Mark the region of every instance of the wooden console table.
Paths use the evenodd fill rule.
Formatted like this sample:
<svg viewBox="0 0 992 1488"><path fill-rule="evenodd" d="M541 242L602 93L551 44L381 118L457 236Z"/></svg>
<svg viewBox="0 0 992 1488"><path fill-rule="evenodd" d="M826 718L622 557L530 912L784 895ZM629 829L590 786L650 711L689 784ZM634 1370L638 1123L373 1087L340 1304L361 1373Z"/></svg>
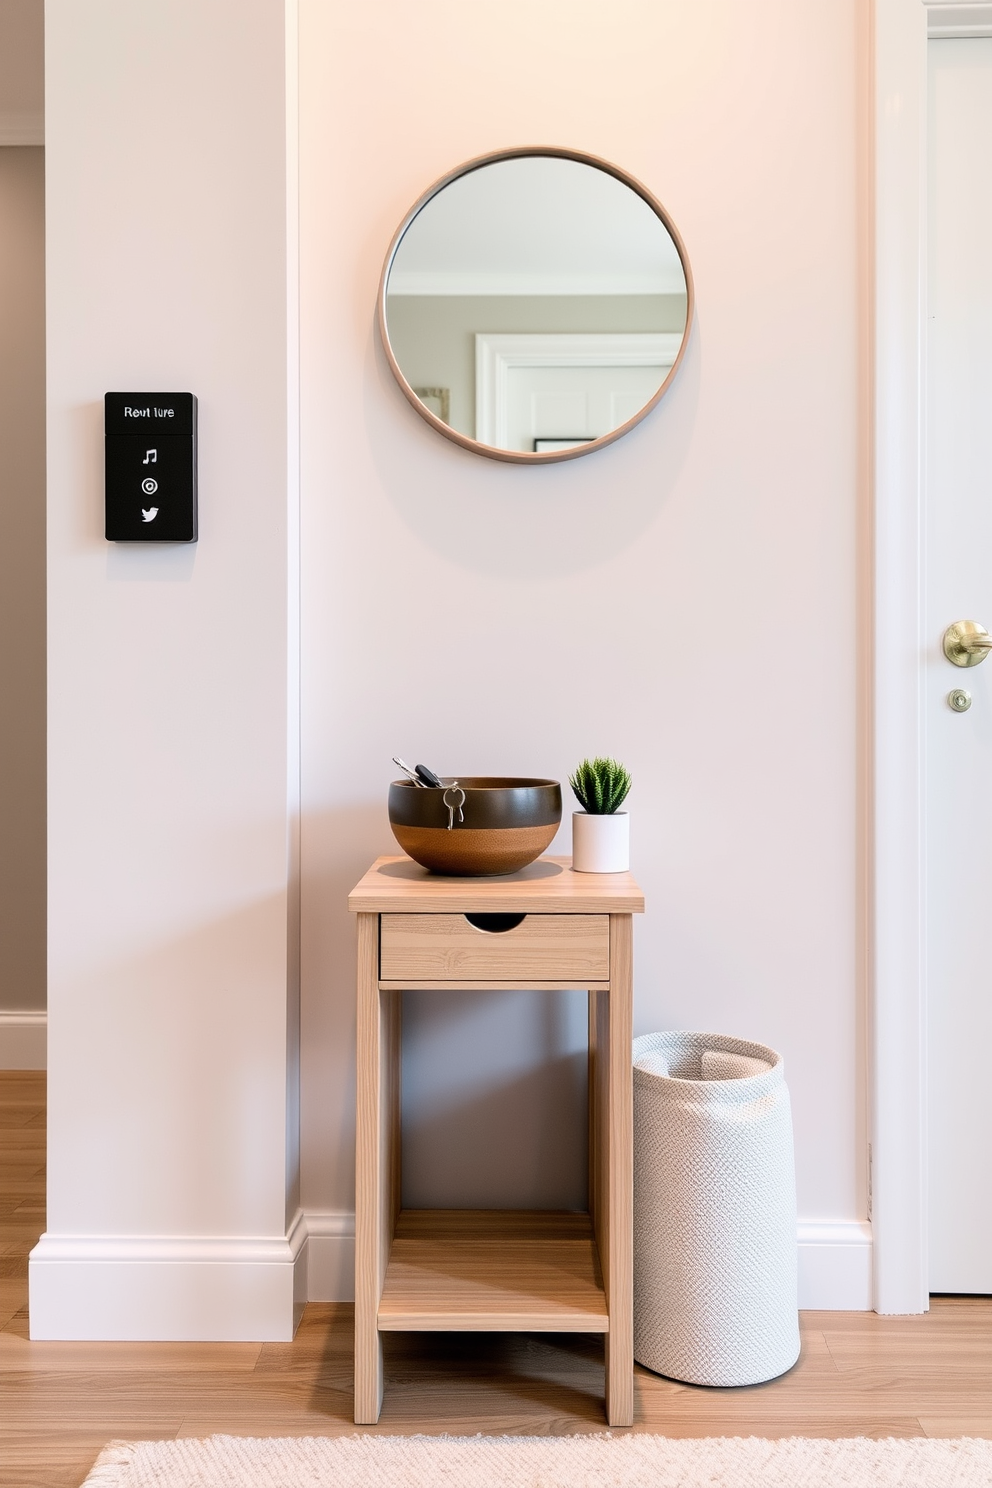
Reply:
<svg viewBox="0 0 992 1488"><path fill-rule="evenodd" d="M643 894L629 874L575 874L568 859L543 858L515 875L491 879L446 878L431 874L404 856L379 858L348 898L358 924L355 1422L369 1425L379 1419L383 1393L382 1333L389 1331L562 1331L604 1333L607 1419L612 1426L631 1425L633 1417L632 1290L632 914L644 910ZM466 991L587 989L589 997L589 1213L400 1210L400 1027L402 990L433 987Z"/></svg>

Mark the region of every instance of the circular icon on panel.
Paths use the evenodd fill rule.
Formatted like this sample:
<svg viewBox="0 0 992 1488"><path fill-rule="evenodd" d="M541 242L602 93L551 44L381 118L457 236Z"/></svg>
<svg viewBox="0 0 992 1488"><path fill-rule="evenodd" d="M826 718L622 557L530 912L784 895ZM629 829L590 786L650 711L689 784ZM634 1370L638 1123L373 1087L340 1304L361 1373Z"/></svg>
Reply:
<svg viewBox="0 0 992 1488"><path fill-rule="evenodd" d="M971 693L964 689L954 689L948 696L948 702L951 708L957 712L965 712L970 708L972 701Z"/></svg>
<svg viewBox="0 0 992 1488"><path fill-rule="evenodd" d="M147 495L152 495L157 491L158 487L157 481L150 477L143 479L141 489Z"/></svg>

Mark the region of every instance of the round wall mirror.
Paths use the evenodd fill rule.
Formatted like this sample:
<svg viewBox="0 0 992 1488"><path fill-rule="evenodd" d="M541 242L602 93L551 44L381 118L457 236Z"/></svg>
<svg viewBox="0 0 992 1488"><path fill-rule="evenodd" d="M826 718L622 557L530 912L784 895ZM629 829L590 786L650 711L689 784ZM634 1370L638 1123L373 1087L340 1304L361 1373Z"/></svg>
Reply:
<svg viewBox="0 0 992 1488"><path fill-rule="evenodd" d="M682 358L692 320L693 286L685 249L667 213L646 188L618 168L594 157L549 147L504 151L466 163L432 186L407 214L389 247L379 288L379 325L387 357L405 395L427 422L455 443L492 458L526 464L574 458L611 443L652 410L671 382Z"/></svg>

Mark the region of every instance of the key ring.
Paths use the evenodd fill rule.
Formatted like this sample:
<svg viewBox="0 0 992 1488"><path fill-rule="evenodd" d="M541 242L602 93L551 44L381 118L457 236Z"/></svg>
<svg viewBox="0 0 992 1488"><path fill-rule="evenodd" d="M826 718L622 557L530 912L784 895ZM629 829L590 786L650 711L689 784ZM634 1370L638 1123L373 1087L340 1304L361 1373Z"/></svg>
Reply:
<svg viewBox="0 0 992 1488"><path fill-rule="evenodd" d="M454 826L454 814L457 809L459 822L464 823L463 806L466 798L464 790L459 786L458 782L454 781L444 790L443 803L449 812L449 818L447 830L452 830ZM449 800L449 796L458 798Z"/></svg>

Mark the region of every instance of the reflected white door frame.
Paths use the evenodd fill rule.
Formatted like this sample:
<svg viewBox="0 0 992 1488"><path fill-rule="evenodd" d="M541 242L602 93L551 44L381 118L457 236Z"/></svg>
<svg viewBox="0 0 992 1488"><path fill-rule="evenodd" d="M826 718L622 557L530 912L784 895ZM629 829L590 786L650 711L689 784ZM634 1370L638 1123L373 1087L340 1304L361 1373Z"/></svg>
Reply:
<svg viewBox="0 0 992 1488"><path fill-rule="evenodd" d="M508 448L509 375L514 368L551 367L565 368L598 367L660 366L666 375L678 356L684 338L681 332L647 333L476 333L476 439L495 448Z"/></svg>

